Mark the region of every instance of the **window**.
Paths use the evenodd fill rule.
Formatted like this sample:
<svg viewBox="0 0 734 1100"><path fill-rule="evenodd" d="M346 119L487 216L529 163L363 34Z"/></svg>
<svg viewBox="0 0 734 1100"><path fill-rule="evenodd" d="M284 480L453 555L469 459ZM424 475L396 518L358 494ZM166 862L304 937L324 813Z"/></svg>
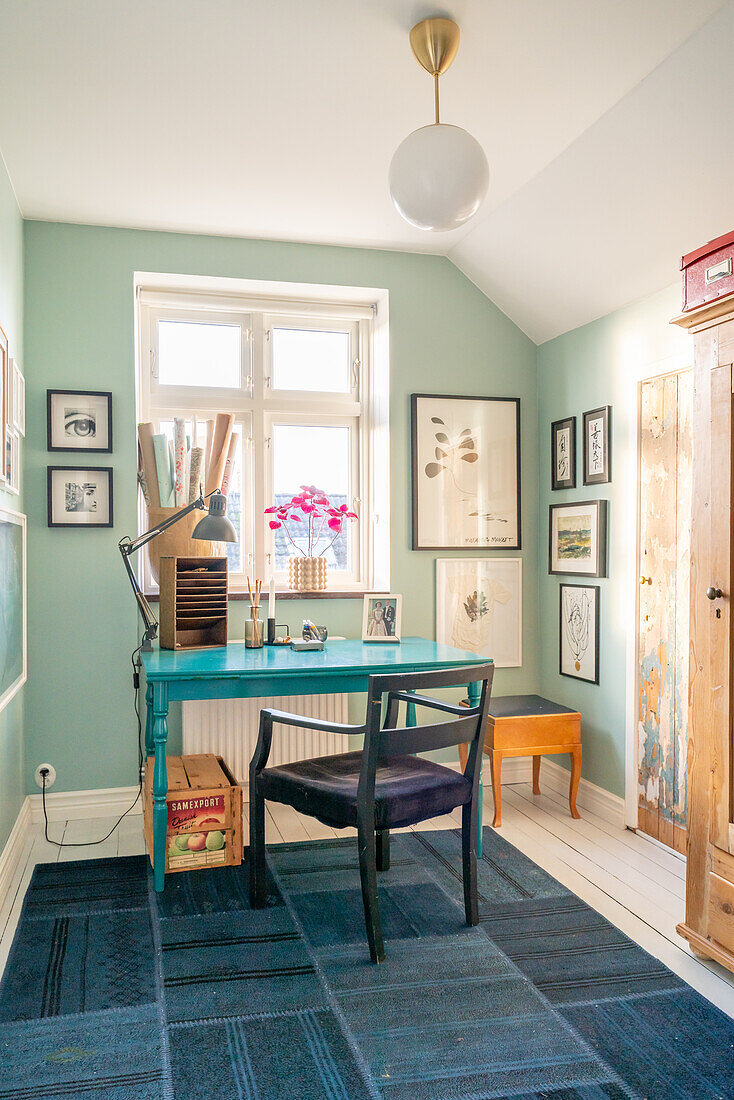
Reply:
<svg viewBox="0 0 734 1100"><path fill-rule="evenodd" d="M207 424L220 411L234 413L237 443L234 469L228 496L228 513L238 532L239 542L228 547L231 588L247 590L247 576L268 579L273 571L280 590L287 587L287 558L308 546L307 521L289 536L284 529L270 530L264 508L289 501L302 485L314 485L358 515L334 542L328 528L311 531L317 553L327 556L330 590L350 592L389 587L387 383L386 338L382 354L375 354L375 332L387 322L370 302L309 300L303 297L270 297L256 293L211 293L210 280L203 289L167 290L141 282L138 289L138 419L153 421L155 431L173 437L174 417L184 417L191 446L206 446ZM155 588L150 577L145 576L147 590Z"/></svg>

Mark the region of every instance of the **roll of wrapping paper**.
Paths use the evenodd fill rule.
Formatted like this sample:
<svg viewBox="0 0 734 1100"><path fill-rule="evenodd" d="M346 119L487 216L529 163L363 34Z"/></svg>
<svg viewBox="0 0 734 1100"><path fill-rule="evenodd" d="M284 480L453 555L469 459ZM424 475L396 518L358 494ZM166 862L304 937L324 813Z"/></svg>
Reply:
<svg viewBox="0 0 734 1100"><path fill-rule="evenodd" d="M185 420L177 416L174 420L174 482L175 502L177 507L182 507L186 502L186 493L188 486L185 482L186 450Z"/></svg>
<svg viewBox="0 0 734 1100"><path fill-rule="evenodd" d="M139 423L138 428L138 436L141 456L142 468L148 488L151 506L157 508L161 507L161 502L159 490L153 439L153 425L149 423Z"/></svg>
<svg viewBox="0 0 734 1100"><path fill-rule="evenodd" d="M207 472L205 487L206 494L220 488L225 463L229 449L234 420L234 414L218 413L216 417L212 441L210 462Z"/></svg>
<svg viewBox="0 0 734 1100"><path fill-rule="evenodd" d="M205 445L202 464L201 479L205 486L208 479L208 471L210 467L211 459L211 450L214 431L214 420L206 420L206 426Z"/></svg>
<svg viewBox="0 0 734 1100"><path fill-rule="evenodd" d="M157 482L160 499L160 507L167 508L175 506L171 476L171 467L168 440L164 434L157 433L153 437L153 443L155 455L155 466L157 473Z"/></svg>
<svg viewBox="0 0 734 1100"><path fill-rule="evenodd" d="M222 477L221 490L223 495L227 496L229 491L230 482L234 471L234 467L236 459L237 435L233 432L231 436L226 460Z"/></svg>
<svg viewBox="0 0 734 1100"><path fill-rule="evenodd" d="M188 499L187 503L192 503L198 498L200 490L202 464L203 460L203 449L200 447L195 447L191 449L190 468L190 474L188 490Z"/></svg>
<svg viewBox="0 0 734 1100"><path fill-rule="evenodd" d="M151 507L151 499L146 476L143 465L142 456L142 452L140 442L138 442L138 466L137 479L143 494L144 500L147 507Z"/></svg>

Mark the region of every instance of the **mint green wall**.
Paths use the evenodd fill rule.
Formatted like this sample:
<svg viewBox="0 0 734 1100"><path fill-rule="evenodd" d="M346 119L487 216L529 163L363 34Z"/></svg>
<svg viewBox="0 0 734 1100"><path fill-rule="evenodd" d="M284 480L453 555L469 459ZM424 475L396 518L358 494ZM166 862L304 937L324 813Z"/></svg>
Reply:
<svg viewBox="0 0 734 1100"><path fill-rule="evenodd" d="M0 158L0 324L8 338L10 355L24 365L22 341L23 335L23 232L21 216L3 163ZM8 836L24 797L23 710L25 689L21 689L0 713L0 851ZM17 511L23 511L23 498L0 489L0 506Z"/></svg>
<svg viewBox="0 0 734 1100"><path fill-rule="evenodd" d="M583 776L619 796L624 796L627 708L635 689L634 671L635 587L636 582L637 394L640 380L692 365L691 337L668 321L680 311L680 285L676 283L665 290L543 344L538 350L538 382L540 459L539 574L541 654L540 677L541 693L578 709L583 715ZM558 674L558 644L559 586L563 578L548 576L548 504L596 498L609 499L608 578L591 581L600 585L600 686L587 684ZM607 404L613 405L612 483L585 487L582 483L582 412ZM577 490L550 491L550 422L571 415L577 416Z"/></svg>
<svg viewBox="0 0 734 1100"><path fill-rule="evenodd" d="M392 589L403 593L403 633L434 636L434 562L438 554L410 551L409 394L414 391L520 396L523 414L524 668L497 671L498 693L537 690L539 658L535 564L538 533L536 347L445 258L402 253L29 222L25 224L27 405L26 498L29 521L29 611L30 675L27 691L26 786L31 790L33 768L44 758L58 768L57 790L116 786L135 782L135 740L128 658L136 640L135 612L116 546L121 535L135 532L135 447L133 313L133 274L135 270L379 287L390 291L391 395ZM45 465L62 464L73 456L50 456L45 450L45 390L65 387L110 390L114 393L114 454L94 458L115 468L115 529L84 532L46 529ZM333 633L357 636L361 628L361 601L302 602L286 604L292 623L306 616L325 621ZM243 604L233 604L232 619L242 620Z"/></svg>

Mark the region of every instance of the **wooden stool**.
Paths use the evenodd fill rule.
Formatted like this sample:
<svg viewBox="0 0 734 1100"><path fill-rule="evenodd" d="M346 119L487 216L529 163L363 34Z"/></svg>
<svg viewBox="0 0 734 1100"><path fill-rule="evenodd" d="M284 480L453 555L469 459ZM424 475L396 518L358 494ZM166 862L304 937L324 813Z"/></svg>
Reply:
<svg viewBox="0 0 734 1100"><path fill-rule="evenodd" d="M581 738L581 714L536 695L495 697L490 704L484 751L490 758L490 768L495 810L493 826L501 825L501 766L504 757L533 756L533 794L540 794L539 779L541 756L568 753L571 757L572 767L570 780L569 801L571 816L577 820L580 816L576 807L576 797L580 778L582 753Z"/></svg>

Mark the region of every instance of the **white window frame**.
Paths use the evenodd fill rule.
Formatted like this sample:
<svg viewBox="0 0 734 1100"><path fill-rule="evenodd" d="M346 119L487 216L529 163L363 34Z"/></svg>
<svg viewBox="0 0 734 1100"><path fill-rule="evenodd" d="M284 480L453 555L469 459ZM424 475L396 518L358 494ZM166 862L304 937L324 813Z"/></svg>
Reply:
<svg viewBox="0 0 734 1100"><path fill-rule="evenodd" d="M272 452L268 445L273 423L346 424L353 430L350 478L351 507L361 518L353 524L349 573L329 571L329 590L350 594L389 589L389 404L388 292L369 288L332 287L135 273L136 327L137 419L158 422L176 415L189 418L220 410L232 411L245 428L250 423L242 463L243 515L243 573L230 573L231 590L247 591L246 575L271 578L273 558L273 536L263 512L272 502ZM167 319L232 323L242 326L241 388L178 386L162 386L157 376L157 321ZM275 391L269 383L273 377L269 333L274 325L303 329L350 332L351 392ZM157 588L147 568L147 556L141 554L144 591L154 594ZM287 591L287 572L274 573L278 591ZM139 530L146 530L149 521L140 500Z"/></svg>

